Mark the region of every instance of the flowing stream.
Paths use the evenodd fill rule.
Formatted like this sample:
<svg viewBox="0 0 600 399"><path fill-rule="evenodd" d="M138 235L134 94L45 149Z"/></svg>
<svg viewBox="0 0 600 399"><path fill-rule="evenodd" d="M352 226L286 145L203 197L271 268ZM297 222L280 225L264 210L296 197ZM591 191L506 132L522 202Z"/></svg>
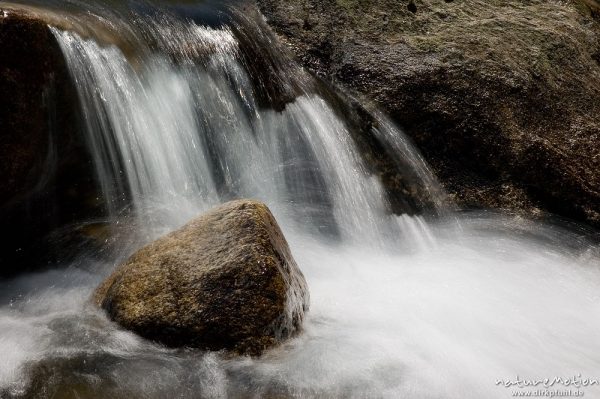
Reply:
<svg viewBox="0 0 600 399"><path fill-rule="evenodd" d="M80 101L83 130L107 209L106 224L119 240L101 256L85 251L59 268L0 281L0 398L507 398L520 388L497 385L497 379L573 377L600 379L600 247L578 229L495 214L453 212L430 170L399 128L376 110L371 113L376 126L369 132L391 151L396 163L423 188L431 206L408 213L395 212L383 183L370 167L356 139L356 125L343 116L350 111L275 48L259 23L232 8L189 16L190 6L185 4L186 13L136 10L127 19L112 13L107 29L117 39L114 43L62 26L50 26L66 61ZM298 264L306 276L311 295L311 307L302 334L259 358L238 358L219 353L167 349L121 329L88 303L91 292L110 271L140 245L176 228L211 207L233 198L255 198L267 203L282 226ZM275 65L276 77L257 77L244 54L247 37L262 34L260 65ZM280 103L259 90L271 84L294 94ZM86 17L106 22L108 13L92 7ZM590 398L600 397L600 385L579 388Z"/></svg>

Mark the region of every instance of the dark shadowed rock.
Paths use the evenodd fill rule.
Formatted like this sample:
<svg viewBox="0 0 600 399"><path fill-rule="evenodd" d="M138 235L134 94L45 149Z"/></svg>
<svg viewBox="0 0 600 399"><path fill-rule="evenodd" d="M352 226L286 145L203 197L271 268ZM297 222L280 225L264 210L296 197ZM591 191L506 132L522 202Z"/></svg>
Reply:
<svg viewBox="0 0 600 399"><path fill-rule="evenodd" d="M417 144L449 192L461 206L502 208L533 214L547 211L600 226L600 106L600 9L596 0L453 0L257 0L271 25L305 65L320 76L341 84L387 110Z"/></svg>
<svg viewBox="0 0 600 399"><path fill-rule="evenodd" d="M294 260L284 237L269 209L262 203L246 200L240 200L227 203L201 216L180 229L141 249L115 271L96 291L95 300L115 322L145 337L173 347L186 346L213 350L226 349L241 353L256 355L293 334L300 328L304 313L308 307L308 293L304 278Z"/></svg>
<svg viewBox="0 0 600 399"><path fill-rule="evenodd" d="M78 128L78 105L77 98L59 47L44 20L28 12L12 8L0 10L0 165L0 224L7 226L0 239L0 277L32 269L53 258L48 249L46 236L55 229L89 216L98 214L98 191L93 180L93 169Z"/></svg>

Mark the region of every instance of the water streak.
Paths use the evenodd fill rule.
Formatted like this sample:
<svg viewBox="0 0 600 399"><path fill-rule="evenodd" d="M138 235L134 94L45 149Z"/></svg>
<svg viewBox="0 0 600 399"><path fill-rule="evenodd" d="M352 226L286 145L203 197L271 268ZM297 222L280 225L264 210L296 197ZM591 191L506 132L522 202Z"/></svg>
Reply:
<svg viewBox="0 0 600 399"><path fill-rule="evenodd" d="M229 29L204 28L191 23L184 28L161 24L155 29L146 28L160 44L159 48L180 56L175 60L156 52L137 69L115 46L102 47L92 40L85 40L74 33L53 29L67 60L69 68L78 88L86 125L86 132L106 201L114 214L130 197L138 213L147 221L150 208L154 225L178 225L210 206L232 197L252 197L264 200L277 211L290 212L291 203L318 224L323 217L332 218L341 238L379 243L386 236L403 233L396 223L390 223L389 209L381 183L368 172L347 127L325 100L314 94L302 94L281 112L259 109L250 78L238 60L236 41ZM287 215L297 221L298 215Z"/></svg>

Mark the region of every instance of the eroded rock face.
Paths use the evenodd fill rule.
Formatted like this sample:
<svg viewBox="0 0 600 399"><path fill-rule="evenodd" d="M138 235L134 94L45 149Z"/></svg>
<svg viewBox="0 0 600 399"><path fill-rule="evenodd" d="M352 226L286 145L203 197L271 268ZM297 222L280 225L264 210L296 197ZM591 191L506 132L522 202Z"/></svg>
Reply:
<svg viewBox="0 0 600 399"><path fill-rule="evenodd" d="M600 109L600 30L598 1L592 0L552 1L490 0L258 0L259 6L272 26L306 66L318 74L361 94L389 112L413 139L450 193L460 205L502 208L532 214L548 211L600 227Z"/></svg>
<svg viewBox="0 0 600 399"><path fill-rule="evenodd" d="M108 314L111 319L142 336L173 347L186 346L214 350L225 349L246 354L256 355L293 334L300 328L304 313L308 308L309 296L304 278L293 258L286 241L272 214L264 204L247 199L227 203L203 215L176 231L141 249L115 271L96 291L95 300Z"/></svg>

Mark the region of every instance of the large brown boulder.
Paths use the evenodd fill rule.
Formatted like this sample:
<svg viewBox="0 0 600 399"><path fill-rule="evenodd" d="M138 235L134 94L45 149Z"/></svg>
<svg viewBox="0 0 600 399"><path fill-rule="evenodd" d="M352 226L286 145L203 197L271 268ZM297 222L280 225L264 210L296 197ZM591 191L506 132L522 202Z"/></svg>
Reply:
<svg viewBox="0 0 600 399"><path fill-rule="evenodd" d="M450 194L464 207L479 206L510 209L531 214L548 211L600 226L600 118L600 8L596 0L305 0L257 0L269 23L303 63L314 72L361 95L388 111L420 148Z"/></svg>
<svg viewBox="0 0 600 399"><path fill-rule="evenodd" d="M186 346L214 350L225 349L240 353L256 355L298 331L308 304L309 297L304 278L293 258L284 236L266 205L251 200L239 200L224 204L199 217L183 227L141 249L115 271L96 291L95 300L108 314L112 320L144 337L173 347Z"/></svg>

